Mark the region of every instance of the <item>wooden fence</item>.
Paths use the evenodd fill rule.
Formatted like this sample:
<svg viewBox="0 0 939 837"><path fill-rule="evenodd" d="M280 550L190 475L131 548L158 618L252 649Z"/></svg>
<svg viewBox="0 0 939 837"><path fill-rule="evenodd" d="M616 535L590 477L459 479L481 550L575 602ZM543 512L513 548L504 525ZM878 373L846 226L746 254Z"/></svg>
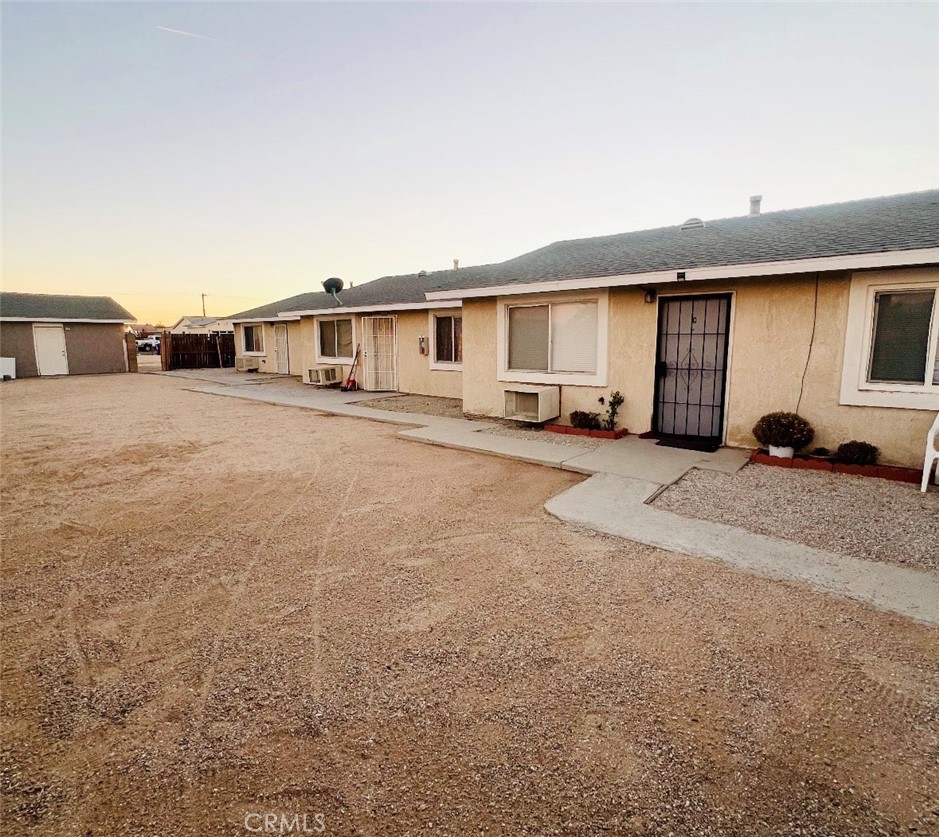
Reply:
<svg viewBox="0 0 939 837"><path fill-rule="evenodd" d="M169 332L162 332L160 349L162 370L167 371L175 369L222 368L234 367L235 363L234 333L192 334L173 334Z"/></svg>

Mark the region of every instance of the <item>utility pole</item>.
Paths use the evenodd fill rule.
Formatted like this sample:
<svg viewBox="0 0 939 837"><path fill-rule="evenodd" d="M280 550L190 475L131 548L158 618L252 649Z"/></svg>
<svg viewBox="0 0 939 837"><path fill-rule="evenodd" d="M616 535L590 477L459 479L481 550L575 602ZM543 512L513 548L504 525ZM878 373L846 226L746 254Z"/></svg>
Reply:
<svg viewBox="0 0 939 837"><path fill-rule="evenodd" d="M205 300L206 295L203 293L201 294L202 300L202 305L203 317L207 316L206 315Z"/></svg>

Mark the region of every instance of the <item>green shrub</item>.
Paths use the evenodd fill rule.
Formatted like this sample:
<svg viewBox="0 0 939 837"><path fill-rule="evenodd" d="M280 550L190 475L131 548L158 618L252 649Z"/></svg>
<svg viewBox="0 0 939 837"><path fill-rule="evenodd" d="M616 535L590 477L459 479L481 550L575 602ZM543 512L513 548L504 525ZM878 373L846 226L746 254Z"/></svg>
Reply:
<svg viewBox="0 0 939 837"><path fill-rule="evenodd" d="M601 425L599 413L583 411L573 411L570 415L571 424L576 428L587 429L601 429Z"/></svg>
<svg viewBox="0 0 939 837"><path fill-rule="evenodd" d="M807 446L814 436L814 431L810 424L799 415L789 412L773 412L760 418L752 430L753 434L762 445L767 446L801 448Z"/></svg>
<svg viewBox="0 0 939 837"><path fill-rule="evenodd" d="M872 465L876 464L879 452L878 448L871 444L861 441L853 440L839 445L837 452L837 457L838 461L845 464L864 465Z"/></svg>

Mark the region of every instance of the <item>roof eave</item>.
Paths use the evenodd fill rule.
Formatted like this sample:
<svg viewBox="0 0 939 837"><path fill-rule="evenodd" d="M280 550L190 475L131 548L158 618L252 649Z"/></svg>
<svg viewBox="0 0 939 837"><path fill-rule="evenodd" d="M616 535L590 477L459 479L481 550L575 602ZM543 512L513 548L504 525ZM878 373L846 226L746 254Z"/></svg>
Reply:
<svg viewBox="0 0 939 837"><path fill-rule="evenodd" d="M297 321L301 318L292 312L273 315L267 317L239 318L231 319L232 324L274 322L286 322Z"/></svg>
<svg viewBox="0 0 939 837"><path fill-rule="evenodd" d="M829 271L871 269L939 264L939 247L814 258L735 264L618 275L539 281L484 287L428 292L425 297L432 302L460 299L590 289L687 281L702 281L716 279L745 278ZM678 279L678 273L684 273L684 279Z"/></svg>
<svg viewBox="0 0 939 837"><path fill-rule="evenodd" d="M41 317L18 317L0 316L0 322L30 322L53 323L117 324L128 324L138 322L136 318L124 319L103 319L81 318Z"/></svg>
<svg viewBox="0 0 939 837"><path fill-rule="evenodd" d="M326 309L315 309L295 311L291 313L303 316L319 316L352 313L361 313L395 311L424 310L443 308L455 308L460 307L459 297L448 302L442 303L434 301L427 301L416 303L393 303L364 306L337 306Z"/></svg>

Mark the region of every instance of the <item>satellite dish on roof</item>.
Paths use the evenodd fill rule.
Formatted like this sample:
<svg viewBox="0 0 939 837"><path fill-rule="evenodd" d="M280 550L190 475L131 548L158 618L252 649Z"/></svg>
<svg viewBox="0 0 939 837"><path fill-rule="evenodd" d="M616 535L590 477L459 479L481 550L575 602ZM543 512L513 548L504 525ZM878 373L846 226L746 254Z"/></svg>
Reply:
<svg viewBox="0 0 939 837"><path fill-rule="evenodd" d="M343 289L344 285L343 280L337 277L331 277L321 283L326 293L331 294L339 305L342 304L338 298L338 294Z"/></svg>

